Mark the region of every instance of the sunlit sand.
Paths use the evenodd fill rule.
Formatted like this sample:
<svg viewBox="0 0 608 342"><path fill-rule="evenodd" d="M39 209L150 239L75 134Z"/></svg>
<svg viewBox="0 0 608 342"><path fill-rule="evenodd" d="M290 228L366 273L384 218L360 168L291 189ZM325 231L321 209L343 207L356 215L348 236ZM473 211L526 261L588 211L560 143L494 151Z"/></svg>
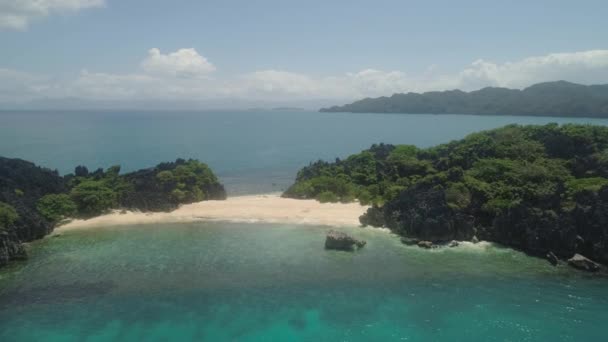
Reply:
<svg viewBox="0 0 608 342"><path fill-rule="evenodd" d="M266 194L231 197L223 201L205 201L181 206L172 212L122 212L117 210L104 215L86 220L74 220L57 228L58 231L73 229L92 228L107 226L164 223L189 222L206 220L211 221L254 222L278 223L312 225L349 226L360 226L359 217L369 208L356 203L321 203L315 200L302 200L283 198L278 194Z"/></svg>

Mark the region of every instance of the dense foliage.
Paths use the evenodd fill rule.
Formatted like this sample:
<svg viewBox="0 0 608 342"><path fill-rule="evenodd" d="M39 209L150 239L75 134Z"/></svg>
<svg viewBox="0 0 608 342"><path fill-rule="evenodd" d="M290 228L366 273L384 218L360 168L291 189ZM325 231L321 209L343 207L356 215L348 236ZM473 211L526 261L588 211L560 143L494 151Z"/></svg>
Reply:
<svg viewBox="0 0 608 342"><path fill-rule="evenodd" d="M122 208L148 211L171 210L181 204L208 199L225 199L226 195L224 188L207 165L196 160L179 159L174 162L160 164L153 168L133 172L121 175L119 166L114 166L105 170L101 169L91 172L84 166L77 166L73 174L62 177L55 171L42 168L24 160L0 158L0 225L3 232L0 236L0 266L12 259L24 256L24 250L20 245L20 241L29 241L46 236L57 222L66 217L89 217L101 214L111 209Z"/></svg>
<svg viewBox="0 0 608 342"><path fill-rule="evenodd" d="M487 87L477 91L465 92L458 90L439 92L396 94L389 97L367 98L347 105L321 109L322 112L384 113L443 114L513 115L562 116L608 117L608 85L596 85L588 86L561 81L536 84L523 90Z"/></svg>
<svg viewBox="0 0 608 342"><path fill-rule="evenodd" d="M15 222L19 217L19 216L15 209L11 206L5 203L1 202L0 203L0 230L5 230Z"/></svg>
<svg viewBox="0 0 608 342"><path fill-rule="evenodd" d="M57 222L64 218L72 216L77 213L77 206L68 194L49 194L40 198L37 203L37 209L42 216L47 220L51 222Z"/></svg>
<svg viewBox="0 0 608 342"><path fill-rule="evenodd" d="M298 198L315 198L325 201L348 201L356 197L362 204L371 203L375 205L360 219L363 224L384 225L401 234L433 241L480 238L501 243L539 254L551 251L563 256L570 256L576 251L608 264L608 127L585 125L564 125L550 124L545 126L523 126L511 125L499 129L472 134L461 140L426 149L419 149L413 146L374 145L368 150L332 163L320 161L302 169L298 174L295 184L286 191L284 196Z"/></svg>

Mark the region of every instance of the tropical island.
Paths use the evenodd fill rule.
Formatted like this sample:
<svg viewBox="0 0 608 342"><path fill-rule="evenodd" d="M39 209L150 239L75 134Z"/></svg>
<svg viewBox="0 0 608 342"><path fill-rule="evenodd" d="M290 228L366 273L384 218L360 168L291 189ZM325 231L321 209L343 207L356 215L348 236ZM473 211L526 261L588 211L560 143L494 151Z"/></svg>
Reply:
<svg viewBox="0 0 608 342"><path fill-rule="evenodd" d="M323 112L382 113L427 114L464 114L487 115L517 115L571 117L608 117L608 85L593 85L589 86L562 81L535 84L522 90L494 87L487 87L476 91L466 92L460 90L440 91L417 93L395 94L389 97L367 98L345 105L319 109Z"/></svg>
<svg viewBox="0 0 608 342"><path fill-rule="evenodd" d="M77 166L72 174L61 176L57 172L20 159L12 159L0 157L0 267L12 260L25 259L27 255L22 243L41 238L50 233L59 222L66 218L91 218L108 212L113 209L145 211L168 211L176 209L179 205L207 200L222 200L226 198L226 191L213 172L207 165L196 160L178 159L174 162L161 163L154 167L120 175L120 166L113 166L105 170L99 169L91 172L84 166Z"/></svg>
<svg viewBox="0 0 608 342"><path fill-rule="evenodd" d="M532 255L546 257L553 263L576 256L570 263L588 270L597 270L600 266L591 260L608 265L608 138L608 127L570 124L563 125L550 124L543 126L528 126L510 125L502 128L471 134L463 139L423 150L411 145L394 145L379 144L343 160L337 159L333 162L317 161L299 171L295 183L282 195L289 198L316 199L322 202L349 202L355 200L372 206L360 219L361 224L388 228L403 237L402 242L427 247L456 240L487 240L520 250Z"/></svg>

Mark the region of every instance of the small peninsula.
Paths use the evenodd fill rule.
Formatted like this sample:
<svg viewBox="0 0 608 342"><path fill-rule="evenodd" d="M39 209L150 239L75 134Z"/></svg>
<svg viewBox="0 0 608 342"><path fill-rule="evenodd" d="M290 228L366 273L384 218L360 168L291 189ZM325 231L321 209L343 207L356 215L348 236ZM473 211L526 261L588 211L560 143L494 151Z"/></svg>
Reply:
<svg viewBox="0 0 608 342"><path fill-rule="evenodd" d="M593 85L589 86L562 81L535 84L522 90L493 87L487 87L476 91L466 92L460 90L440 91L421 93L407 93L395 94L389 97L367 98L346 105L327 108L321 108L321 112L381 113L426 114L464 114L487 115L516 115L539 116L574 117L594 117L603 118L608 117L608 85Z"/></svg>
<svg viewBox="0 0 608 342"><path fill-rule="evenodd" d="M0 157L0 267L12 260L25 259L27 255L22 243L41 238L50 233L59 222L65 218L91 218L108 212L113 209L145 211L168 211L176 209L179 205L207 200L225 200L226 191L213 172L207 165L196 160L178 159L174 162L161 163L154 167L120 175L120 166L113 166L105 170L99 169L91 172L84 166L76 166L74 173L62 176L57 172L20 159L12 159Z"/></svg>
<svg viewBox="0 0 608 342"><path fill-rule="evenodd" d="M472 134L460 140L430 148L422 149L409 145L394 145L379 144L343 160L337 159L333 162L318 161L300 170L295 183L282 196L293 198L314 198L322 202L348 202L356 200L373 206L359 219L363 225L383 226L404 237L403 241L424 241L430 243L446 243L452 240L484 240L497 243L557 262L561 259L571 259L570 264L578 263L582 256L603 264L608 264L608 153L608 127L570 124L563 125L550 124L542 126L527 126L511 125L501 128ZM596 269L592 262L590 270Z"/></svg>

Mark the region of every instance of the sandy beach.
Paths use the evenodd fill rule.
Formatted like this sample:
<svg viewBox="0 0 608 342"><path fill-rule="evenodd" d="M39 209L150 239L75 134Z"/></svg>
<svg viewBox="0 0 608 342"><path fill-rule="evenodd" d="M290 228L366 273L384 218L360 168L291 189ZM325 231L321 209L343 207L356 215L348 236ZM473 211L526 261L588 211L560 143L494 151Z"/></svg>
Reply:
<svg viewBox="0 0 608 342"><path fill-rule="evenodd" d="M56 232L74 229L95 228L109 226L160 223L190 222L203 220L216 221L284 223L291 224L342 226L359 226L359 217L369 208L356 203L321 203L315 200L301 200L281 198L279 194L266 194L262 195L254 195L231 197L223 201L205 201L181 206L172 212L122 212L117 210L107 214L86 220L74 220L57 228Z"/></svg>

